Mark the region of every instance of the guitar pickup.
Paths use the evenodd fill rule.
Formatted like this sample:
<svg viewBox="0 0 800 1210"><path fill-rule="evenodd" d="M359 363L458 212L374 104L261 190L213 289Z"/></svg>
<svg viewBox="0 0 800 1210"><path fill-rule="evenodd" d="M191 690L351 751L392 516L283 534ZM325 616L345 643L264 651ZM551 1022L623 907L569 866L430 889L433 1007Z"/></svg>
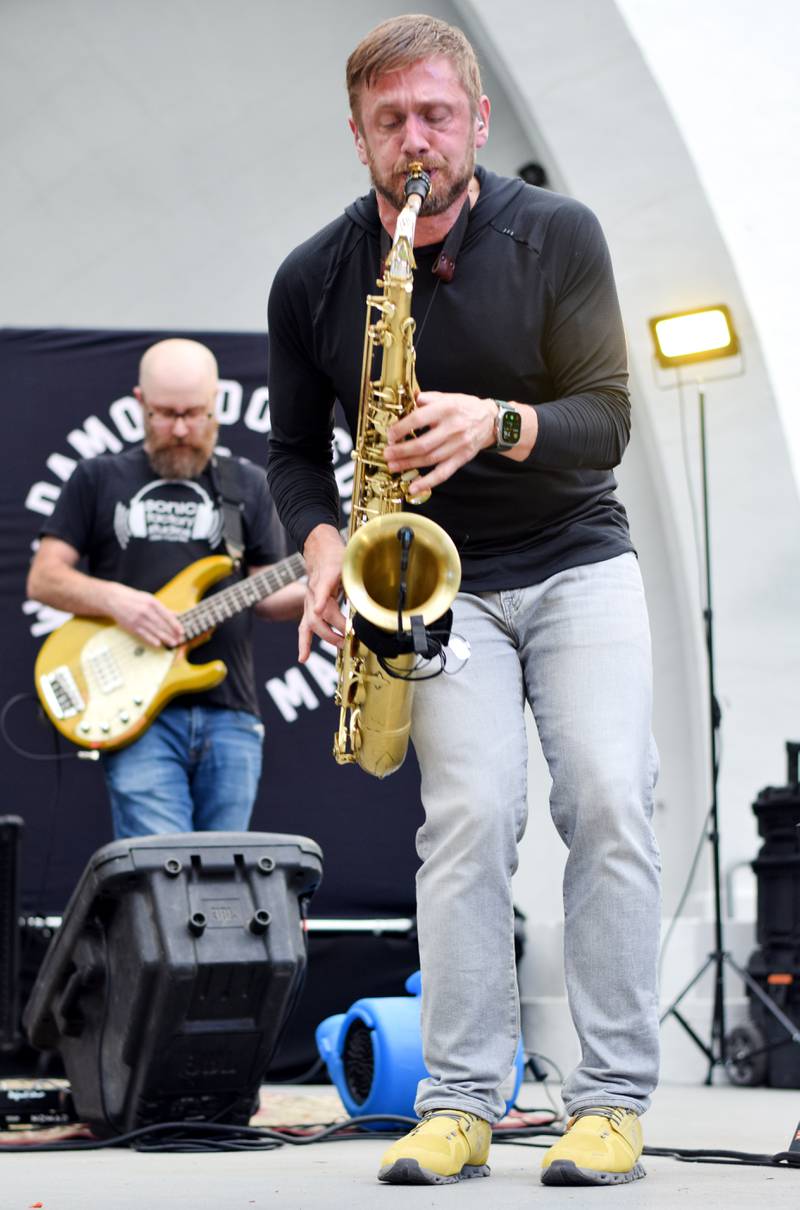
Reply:
<svg viewBox="0 0 800 1210"><path fill-rule="evenodd" d="M103 694L109 694L124 687L124 681L118 664L114 655L108 646L94 646L90 654L85 655L85 668L96 682L99 689Z"/></svg>
<svg viewBox="0 0 800 1210"><path fill-rule="evenodd" d="M73 675L68 666L64 665L39 678L42 693L54 716L60 719L69 718L85 710L85 703L81 695Z"/></svg>

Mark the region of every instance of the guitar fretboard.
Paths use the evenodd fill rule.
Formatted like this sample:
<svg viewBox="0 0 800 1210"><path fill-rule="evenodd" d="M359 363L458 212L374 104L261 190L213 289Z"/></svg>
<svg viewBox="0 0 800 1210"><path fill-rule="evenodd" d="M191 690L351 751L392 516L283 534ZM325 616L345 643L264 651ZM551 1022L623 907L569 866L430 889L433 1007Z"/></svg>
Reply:
<svg viewBox="0 0 800 1210"><path fill-rule="evenodd" d="M193 607L179 615L187 639L198 637L261 600L298 579L304 574L305 566L301 555L297 553L206 598Z"/></svg>

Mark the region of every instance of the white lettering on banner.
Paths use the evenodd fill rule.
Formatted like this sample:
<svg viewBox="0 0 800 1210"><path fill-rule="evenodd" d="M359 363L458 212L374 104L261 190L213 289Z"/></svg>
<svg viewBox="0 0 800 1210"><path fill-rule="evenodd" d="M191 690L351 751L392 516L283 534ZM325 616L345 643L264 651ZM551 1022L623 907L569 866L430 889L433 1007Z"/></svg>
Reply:
<svg viewBox="0 0 800 1210"><path fill-rule="evenodd" d="M135 397L129 395L114 401L109 408L109 413L121 437L129 443L136 443L144 438L144 427L141 406Z"/></svg>
<svg viewBox="0 0 800 1210"><path fill-rule="evenodd" d="M334 456L342 459L334 469L334 475L341 500L343 515L349 517L352 510L351 504L355 466L350 456L353 446L352 438L346 430L336 426L333 433L333 444Z"/></svg>
<svg viewBox="0 0 800 1210"><path fill-rule="evenodd" d="M220 379L216 406L217 418L221 424L230 425L235 423L239 420L241 413L243 392L241 384L237 381Z"/></svg>
<svg viewBox="0 0 800 1210"><path fill-rule="evenodd" d="M350 454L353 448L353 441L348 431L336 425L333 431L333 440L334 454L339 456L344 457Z"/></svg>
<svg viewBox="0 0 800 1210"><path fill-rule="evenodd" d="M352 506L353 479L355 467L353 461L347 461L342 463L335 468L334 475L339 493L342 500L343 511L349 516Z"/></svg>
<svg viewBox="0 0 800 1210"><path fill-rule="evenodd" d="M255 389L250 399L244 418L245 426L252 431L262 433L268 433L271 428L271 422L269 406L269 389L265 386Z"/></svg>
<svg viewBox="0 0 800 1210"><path fill-rule="evenodd" d="M298 716L296 708L302 706L315 710L319 705L319 701L297 666L287 669L284 678L272 678L267 681L265 687L271 698L286 722L295 722Z"/></svg>
<svg viewBox="0 0 800 1210"><path fill-rule="evenodd" d="M315 652L311 652L305 665L306 669L314 679L319 687L326 696L333 697L335 691L338 684L338 677L335 665Z"/></svg>
<svg viewBox="0 0 800 1210"><path fill-rule="evenodd" d="M69 478L77 465L78 461L56 452L48 456L46 463L47 467L60 479L65 483Z"/></svg>
<svg viewBox="0 0 800 1210"><path fill-rule="evenodd" d="M36 638L50 633L72 617L72 614L54 608L29 599L22 604L22 610L25 615L35 615L35 620L31 627L31 634Z"/></svg>
<svg viewBox="0 0 800 1210"><path fill-rule="evenodd" d="M32 511L45 516L51 516L61 491L61 486L41 481L32 485L25 500L25 507Z"/></svg>
<svg viewBox="0 0 800 1210"><path fill-rule="evenodd" d="M119 439L98 417L91 415L85 420L83 429L75 429L67 435L67 440L83 458L91 458L107 450L116 453L120 452L123 447L122 443Z"/></svg>

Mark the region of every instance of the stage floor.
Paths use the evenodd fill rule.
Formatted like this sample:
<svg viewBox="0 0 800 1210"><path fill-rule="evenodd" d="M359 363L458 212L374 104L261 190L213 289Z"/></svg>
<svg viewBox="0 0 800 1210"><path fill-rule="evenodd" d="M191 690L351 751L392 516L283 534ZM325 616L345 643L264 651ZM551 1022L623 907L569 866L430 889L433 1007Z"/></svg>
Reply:
<svg viewBox="0 0 800 1210"><path fill-rule="evenodd" d="M446 1188L383 1186L374 1177L385 1142L379 1139L285 1146L269 1152L224 1154L137 1153L129 1150L3 1155L0 1177L0 1210L96 1210L259 1210L277 1207L299 1210L371 1209L378 1203L414 1208L438 1205L481 1206L497 1210L525 1207L586 1206L590 1200L619 1201L638 1210L675 1210L676 1205L707 1210L797 1207L800 1202L800 1170L686 1163L663 1157L645 1157L646 1178L615 1190L547 1188L539 1184L537 1172L542 1150L534 1146L494 1145L491 1158L491 1183L477 1179ZM644 1121L646 1144L657 1147L726 1149L771 1154L787 1150L800 1119L800 1093L793 1090L747 1089L721 1085L717 1087L662 1085ZM331 1086L297 1087L275 1086L264 1090L262 1121L282 1118L282 1124L331 1120L340 1114L340 1102ZM539 1084L525 1084L522 1100L526 1105L545 1104Z"/></svg>

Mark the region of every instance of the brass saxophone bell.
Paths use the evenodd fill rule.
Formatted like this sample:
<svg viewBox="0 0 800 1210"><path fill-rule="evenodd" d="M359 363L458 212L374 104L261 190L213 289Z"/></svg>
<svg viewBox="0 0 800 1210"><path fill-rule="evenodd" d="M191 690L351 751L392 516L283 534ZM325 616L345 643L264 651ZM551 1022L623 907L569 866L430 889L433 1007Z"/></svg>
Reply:
<svg viewBox="0 0 800 1210"><path fill-rule="evenodd" d="M398 512L374 517L359 528L351 537L345 550L342 573L344 591L354 611L382 630L396 632L398 628L398 605L401 589L401 579L405 578L405 598L401 614L403 630L411 630L411 616L421 616L425 626L435 623L447 612L458 591L461 573L460 559L455 544L443 528L426 517L407 512ZM397 534L406 527L413 535L405 577L401 573L402 546Z"/></svg>

